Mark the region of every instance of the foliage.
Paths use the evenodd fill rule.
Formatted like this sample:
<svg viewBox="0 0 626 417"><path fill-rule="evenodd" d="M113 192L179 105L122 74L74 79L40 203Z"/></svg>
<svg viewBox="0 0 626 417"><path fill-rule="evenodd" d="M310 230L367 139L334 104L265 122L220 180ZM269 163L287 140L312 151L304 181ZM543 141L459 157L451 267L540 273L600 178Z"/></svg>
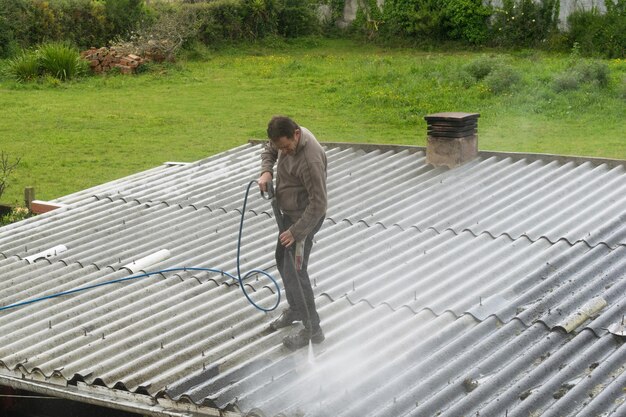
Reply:
<svg viewBox="0 0 626 417"><path fill-rule="evenodd" d="M486 85L490 92L497 95L507 93L513 90L521 82L522 78L519 72L509 65L500 65L484 78L484 84Z"/></svg>
<svg viewBox="0 0 626 417"><path fill-rule="evenodd" d="M288 38L309 35L318 32L320 26L320 22L314 8L316 4L310 1L292 0L282 0L280 8L278 12L277 29L277 33Z"/></svg>
<svg viewBox="0 0 626 417"><path fill-rule="evenodd" d="M600 88L607 88L610 78L610 70L607 64L603 62L595 60L579 60L562 72L556 75L553 82L553 87L556 92L561 92L571 90L576 90L580 88L584 85L588 85L595 89Z"/></svg>
<svg viewBox="0 0 626 417"><path fill-rule="evenodd" d="M32 216L28 209L24 207L14 207L11 211L7 213L0 216L0 226L8 225L15 222L20 221Z"/></svg>
<svg viewBox="0 0 626 417"><path fill-rule="evenodd" d="M38 49L28 51L24 51L19 55L9 61L8 70L8 74L18 81L22 82L35 80L41 77L51 77L57 80L63 81L75 78L84 75L87 70L87 62L82 59L77 49L66 43L53 42L49 42L41 45Z"/></svg>
<svg viewBox="0 0 626 417"><path fill-rule="evenodd" d="M197 37L199 24L195 10L177 5L168 5L162 4L151 20L144 21L142 25L125 39L120 38L112 44L119 51L125 54L135 54L158 62L169 61L174 61L177 54L184 44Z"/></svg>
<svg viewBox="0 0 626 417"><path fill-rule="evenodd" d="M18 81L23 82L32 81L38 78L41 74L41 68L39 54L35 51L30 52L22 52L15 57L9 60L6 72Z"/></svg>
<svg viewBox="0 0 626 417"><path fill-rule="evenodd" d="M110 32L109 39L112 39L112 36L119 36L123 37L130 34L138 23L145 17L146 11L144 7L144 0L105 0L105 14L107 21L110 26Z"/></svg>
<svg viewBox="0 0 626 417"><path fill-rule="evenodd" d="M465 41L470 44L477 45L484 44L488 39L489 34L488 21L492 13L491 7L485 5L482 0L442 0L443 7L444 25L448 39Z"/></svg>
<svg viewBox="0 0 626 417"><path fill-rule="evenodd" d="M496 45L508 47L535 47L547 42L551 36L558 32L559 0L503 0L502 8L496 9L493 16L492 33L492 40Z"/></svg>
<svg viewBox="0 0 626 417"><path fill-rule="evenodd" d="M141 20L148 16L143 0L58 0L54 1L42 0L0 0L0 56L8 56L11 51L10 45L15 44L23 48L27 48L43 43L53 41L68 41L82 48L94 46L103 46L116 37L128 35Z"/></svg>
<svg viewBox="0 0 626 417"><path fill-rule="evenodd" d="M84 74L86 70L86 62L82 60L77 49L65 43L46 43L40 46L38 54L43 75L48 75L63 81L75 78Z"/></svg>
<svg viewBox="0 0 626 417"><path fill-rule="evenodd" d="M443 3L438 0L388 0L384 2L383 11L383 19L385 23L384 27L387 35L395 35L411 37L420 40L426 39L435 40L440 40L444 38L444 32L443 25L444 17L442 7Z"/></svg>
<svg viewBox="0 0 626 417"><path fill-rule="evenodd" d="M567 35L571 46L575 44L580 45L582 52L587 56L594 56L612 58L621 58L626 57L626 0L605 0L607 10L605 14L600 13L598 9L594 7L590 10L577 10L568 17L568 25L569 29Z"/></svg>
<svg viewBox="0 0 626 417"><path fill-rule="evenodd" d="M466 75L460 78L467 80L466 86L470 86L481 82L487 89L487 91L497 95L509 92L516 86L520 84L522 78L518 70L503 61L502 59L489 56L481 56L462 66L462 71Z"/></svg>
<svg viewBox="0 0 626 417"><path fill-rule="evenodd" d="M370 39L380 30L387 38L399 36L411 38L422 42L426 41L435 42L445 40L459 40L472 44L480 44L486 41L488 34L488 19L491 13L490 7L485 6L481 0L387 0L380 11L375 0L361 0L359 9L360 17L355 21L355 25L367 33Z"/></svg>

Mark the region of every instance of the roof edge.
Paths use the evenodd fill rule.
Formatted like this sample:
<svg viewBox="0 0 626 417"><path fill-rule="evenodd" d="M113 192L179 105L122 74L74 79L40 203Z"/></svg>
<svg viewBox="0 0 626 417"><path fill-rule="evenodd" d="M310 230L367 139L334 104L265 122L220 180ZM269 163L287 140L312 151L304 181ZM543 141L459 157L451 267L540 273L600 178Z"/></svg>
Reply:
<svg viewBox="0 0 626 417"><path fill-rule="evenodd" d="M220 416L229 417L239 417L239 413L224 412L220 410L208 407L192 407L186 404L182 404L176 408L172 408L172 403L162 404L157 400L148 396L82 384L65 386L0 374L0 385L28 391L35 393L93 405L154 417L186 417L197 416L216 417Z"/></svg>
<svg viewBox="0 0 626 417"><path fill-rule="evenodd" d="M581 163L588 162L595 164L607 164L613 166L626 166L626 159L618 159L582 156L536 153L512 152L508 152L484 150L479 151L477 156L488 157L496 156L500 158L504 156L514 158L515 160L524 159L534 160L549 159L564 163L569 162ZM411 153L415 153L421 151L426 152L426 147L420 146L393 144L359 143L343 142L320 142L324 145L334 147L350 147L367 151L381 150L386 151L390 150L401 151L407 150ZM263 144L267 140L257 139L249 139L248 143L254 145Z"/></svg>

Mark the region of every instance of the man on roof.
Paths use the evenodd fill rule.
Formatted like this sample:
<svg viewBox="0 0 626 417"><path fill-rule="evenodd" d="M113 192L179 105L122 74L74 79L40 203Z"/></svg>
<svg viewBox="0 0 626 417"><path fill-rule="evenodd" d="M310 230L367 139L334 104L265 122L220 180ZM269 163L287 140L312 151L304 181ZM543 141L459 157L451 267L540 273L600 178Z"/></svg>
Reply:
<svg viewBox="0 0 626 417"><path fill-rule="evenodd" d="M312 343L321 343L325 338L320 325L320 319L316 309L313 291L307 269L309 256L312 248L314 235L319 231L325 218L327 205L326 179L327 175L327 159L323 148L312 133L288 117L276 116L271 119L267 129L268 141L261 155L261 175L258 181L261 191L266 192L273 178L274 168L276 164L276 189L275 196L282 214L283 226L278 238L275 255L278 269L283 280L288 306L277 319L270 324L271 331L290 326L295 322L302 321L304 328L285 337L282 342L288 349L295 350Z"/></svg>

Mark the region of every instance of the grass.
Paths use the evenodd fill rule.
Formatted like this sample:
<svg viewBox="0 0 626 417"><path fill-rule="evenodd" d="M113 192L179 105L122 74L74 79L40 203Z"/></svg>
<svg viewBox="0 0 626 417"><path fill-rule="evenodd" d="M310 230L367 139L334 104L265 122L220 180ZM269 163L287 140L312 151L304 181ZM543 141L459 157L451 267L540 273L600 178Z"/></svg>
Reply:
<svg viewBox="0 0 626 417"><path fill-rule="evenodd" d="M603 61L609 70L607 86L572 74L581 59L529 51L507 54L483 52L428 52L406 49L389 49L342 40L305 39L290 43L280 41L210 52L207 59L155 67L140 76L100 76L62 83L43 80L32 83L17 83L6 78L0 82L0 149L23 160L1 202L8 203L21 202L24 186L34 186L37 199L51 199L170 161L193 161L245 143L251 138L263 138L267 121L273 114L287 114L312 130L322 141L358 142L425 145L426 129L423 115L443 111L479 112L479 147L483 150L548 153L626 159L626 139L623 128L626 117L626 60ZM492 61L497 70L477 79L467 65L475 61ZM566 89L559 89L558 77L570 77Z"/></svg>

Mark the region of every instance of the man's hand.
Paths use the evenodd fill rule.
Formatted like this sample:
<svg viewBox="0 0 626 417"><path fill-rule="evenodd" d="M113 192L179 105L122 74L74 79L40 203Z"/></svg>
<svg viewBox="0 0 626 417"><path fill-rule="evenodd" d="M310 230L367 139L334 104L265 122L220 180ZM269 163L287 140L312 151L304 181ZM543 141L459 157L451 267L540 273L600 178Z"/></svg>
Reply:
<svg viewBox="0 0 626 417"><path fill-rule="evenodd" d="M267 171L262 173L257 182L262 193L263 192L267 192L268 189L267 184L272 181L272 174Z"/></svg>
<svg viewBox="0 0 626 417"><path fill-rule="evenodd" d="M280 242L283 246L287 248L291 246L295 241L295 240L290 230L287 230L280 234L279 238Z"/></svg>

